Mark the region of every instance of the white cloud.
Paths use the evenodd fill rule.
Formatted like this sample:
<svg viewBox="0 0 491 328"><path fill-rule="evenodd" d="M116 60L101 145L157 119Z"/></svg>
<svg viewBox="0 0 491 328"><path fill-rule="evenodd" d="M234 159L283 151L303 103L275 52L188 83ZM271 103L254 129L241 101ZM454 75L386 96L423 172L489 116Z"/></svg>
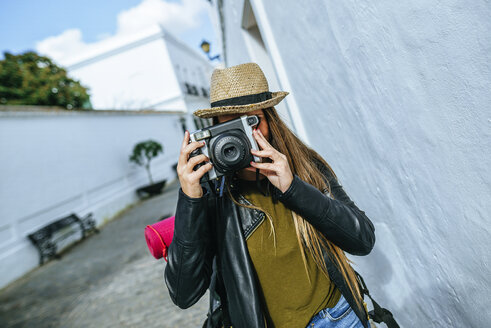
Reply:
<svg viewBox="0 0 491 328"><path fill-rule="evenodd" d="M52 36L36 43L36 48L39 53L44 54L52 58L58 62L62 62L69 58L91 50L100 44L105 42L132 34L159 24L174 35L178 35L191 29L198 28L201 24L200 17L202 13L207 11L209 5L203 0L183 0L179 3L173 2L167 2L163 0L143 0L139 5L121 12L117 15L117 32L113 35L102 36L99 41L91 43L87 43L83 41L82 32L78 29L69 29L56 36Z"/></svg>
<svg viewBox="0 0 491 328"><path fill-rule="evenodd" d="M82 32L78 29L69 29L56 36L49 37L36 44L36 47L39 53L45 54L56 60L64 57L68 54L73 54L86 49L89 45L85 44L82 40Z"/></svg>
<svg viewBox="0 0 491 328"><path fill-rule="evenodd" d="M124 11L119 14L117 18L118 24L117 34L125 34L146 28L156 23L162 24L166 29L175 34L179 34L190 29L198 27L200 24L199 17L201 13L207 9L208 4L203 0L183 0L182 3L171 3L160 0L144 0L141 4L133 8Z"/></svg>

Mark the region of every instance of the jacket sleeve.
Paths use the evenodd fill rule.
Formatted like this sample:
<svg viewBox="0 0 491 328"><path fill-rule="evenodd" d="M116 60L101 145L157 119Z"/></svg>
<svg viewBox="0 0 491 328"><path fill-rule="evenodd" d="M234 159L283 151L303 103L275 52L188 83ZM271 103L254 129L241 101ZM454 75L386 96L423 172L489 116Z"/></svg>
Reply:
<svg viewBox="0 0 491 328"><path fill-rule="evenodd" d="M330 195L323 193L310 184L302 180L295 174L292 182L289 188L283 193L276 188L277 198L287 207L303 217L328 239L345 251L354 255L366 255L370 253L375 243L375 229L373 224L369 218L365 215L365 212L360 210L344 191L342 187L326 167L320 170L328 180L335 199L331 198Z"/></svg>
<svg viewBox="0 0 491 328"><path fill-rule="evenodd" d="M183 309L189 308L199 300L209 287L212 271L212 262L214 253L211 235L210 222L210 218L214 209L209 205L214 203L210 191L203 186L203 196L199 198L192 198L188 196L179 188L173 239L168 248L168 261L165 268L164 275L165 281L172 301L179 307Z"/></svg>

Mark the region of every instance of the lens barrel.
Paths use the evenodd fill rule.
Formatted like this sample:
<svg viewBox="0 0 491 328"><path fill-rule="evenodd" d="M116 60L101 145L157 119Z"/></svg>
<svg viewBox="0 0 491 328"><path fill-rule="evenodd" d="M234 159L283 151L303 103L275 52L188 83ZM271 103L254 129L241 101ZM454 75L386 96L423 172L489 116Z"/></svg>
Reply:
<svg viewBox="0 0 491 328"><path fill-rule="evenodd" d="M211 153L213 157L216 169L222 172L232 172L246 165L250 160L250 147L248 139L243 132L236 130L231 130L233 131L226 132L219 136L213 144L211 148Z"/></svg>

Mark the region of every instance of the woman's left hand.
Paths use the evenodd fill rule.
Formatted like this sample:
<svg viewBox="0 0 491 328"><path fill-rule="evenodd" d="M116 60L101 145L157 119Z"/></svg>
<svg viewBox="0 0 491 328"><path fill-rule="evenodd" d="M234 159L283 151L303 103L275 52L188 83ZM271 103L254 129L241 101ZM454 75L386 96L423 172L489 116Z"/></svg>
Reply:
<svg viewBox="0 0 491 328"><path fill-rule="evenodd" d="M253 135L261 148L259 151L251 149L251 153L256 156L269 158L274 162L270 163L257 163L253 161L250 163L252 167L259 169L259 172L267 177L271 183L283 193L289 188L293 180L293 176L286 156L273 148L262 134L259 129L253 130Z"/></svg>

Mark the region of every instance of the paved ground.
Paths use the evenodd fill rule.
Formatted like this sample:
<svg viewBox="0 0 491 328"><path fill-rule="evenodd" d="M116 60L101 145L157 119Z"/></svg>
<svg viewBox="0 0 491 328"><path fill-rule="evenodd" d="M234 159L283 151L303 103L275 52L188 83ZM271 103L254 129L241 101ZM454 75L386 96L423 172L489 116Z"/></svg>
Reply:
<svg viewBox="0 0 491 328"><path fill-rule="evenodd" d="M171 215L175 212L178 183L167 186L163 195L143 201L123 213L104 227L99 234L95 234L83 242L76 245L64 254L61 260L54 260L33 271L0 292L0 327L201 327L206 317L209 297L207 292L196 305L186 310L180 309L171 302L164 280L163 275L166 262L162 259L158 261L151 256L146 245L143 232L145 226L154 222L163 215Z"/></svg>

